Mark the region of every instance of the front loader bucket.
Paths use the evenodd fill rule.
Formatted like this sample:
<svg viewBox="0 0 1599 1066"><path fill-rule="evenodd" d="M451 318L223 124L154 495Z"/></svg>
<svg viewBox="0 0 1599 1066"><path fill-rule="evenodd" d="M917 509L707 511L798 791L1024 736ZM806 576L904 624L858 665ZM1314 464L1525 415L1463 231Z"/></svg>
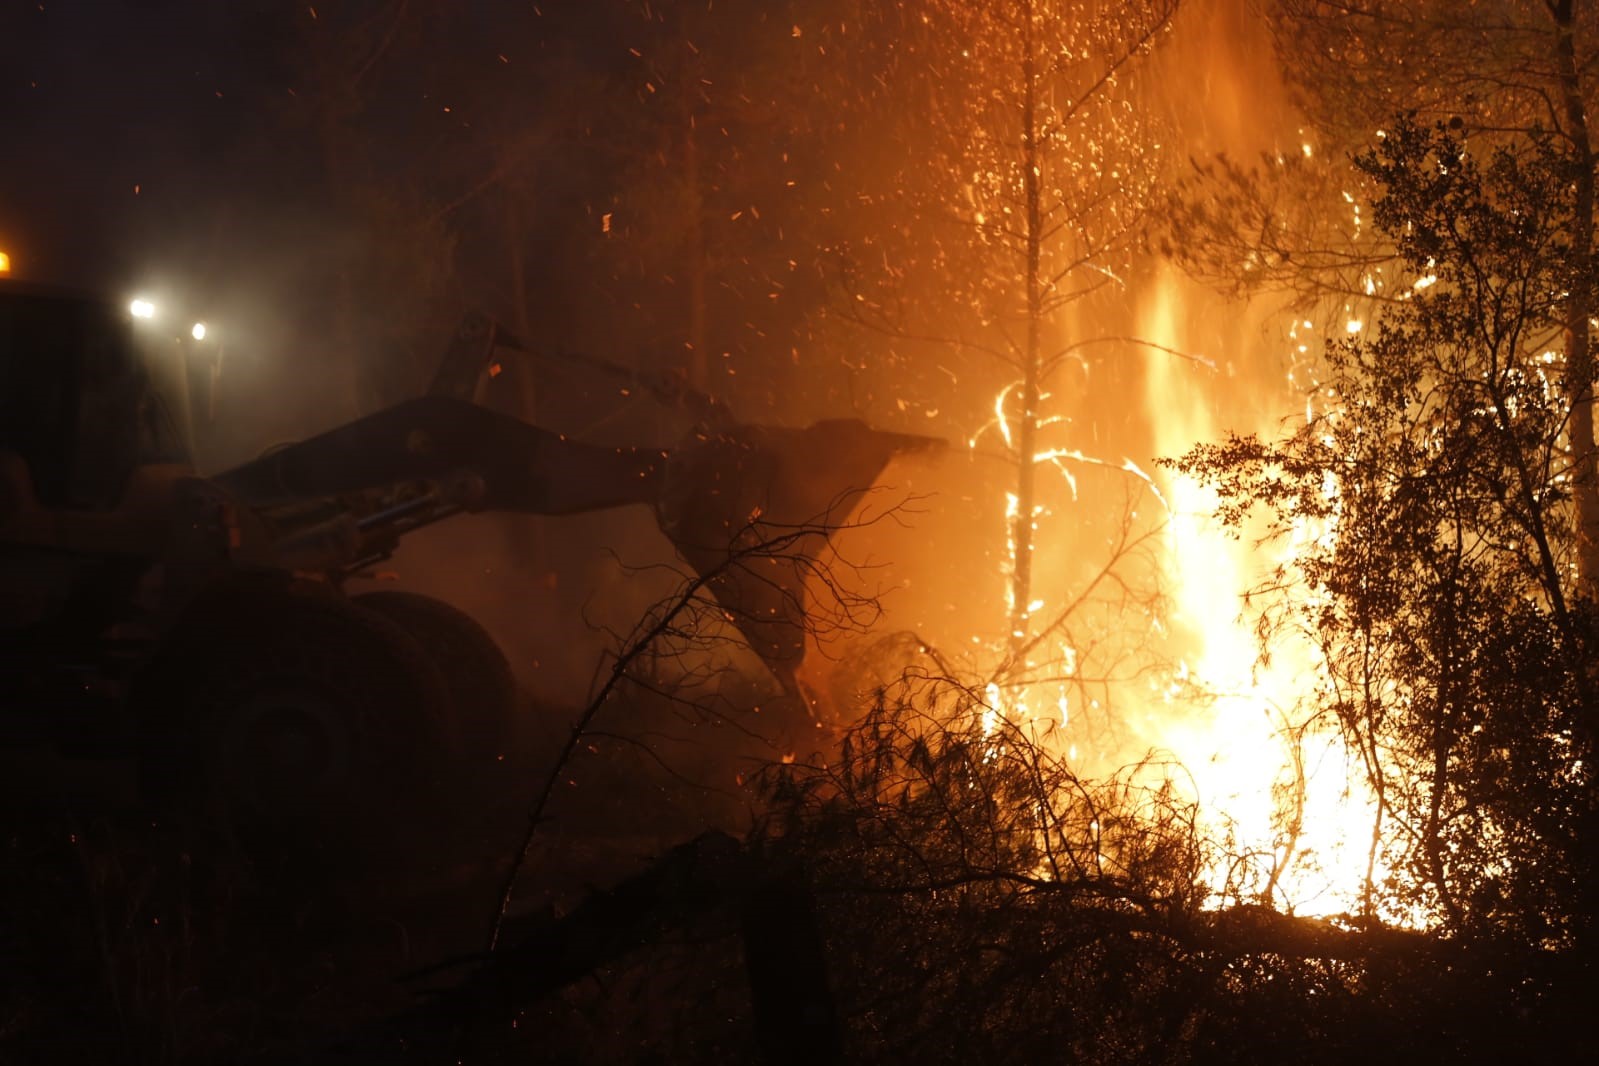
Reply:
<svg viewBox="0 0 1599 1066"><path fill-rule="evenodd" d="M657 508L661 527L685 559L702 576L730 620L789 692L795 691L794 673L803 658L807 631L845 620L808 617L805 586L834 533L845 525L890 460L897 454L934 451L945 444L937 438L877 431L858 420L830 420L801 429L738 425L676 448L668 462Z"/></svg>

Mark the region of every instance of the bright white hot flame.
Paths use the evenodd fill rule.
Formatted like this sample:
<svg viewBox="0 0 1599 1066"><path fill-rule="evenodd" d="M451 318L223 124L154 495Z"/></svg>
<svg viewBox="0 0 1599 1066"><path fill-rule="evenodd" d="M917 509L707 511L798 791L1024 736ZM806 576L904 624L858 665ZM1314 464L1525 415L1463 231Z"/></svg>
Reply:
<svg viewBox="0 0 1599 1066"><path fill-rule="evenodd" d="M1308 642L1274 635L1270 659L1263 662L1246 593L1277 565L1329 531L1301 523L1290 542L1265 551L1253 536L1230 537L1212 517L1218 502L1214 490L1180 474L1169 481L1170 520L1167 526L1174 622L1189 634L1186 676L1146 718L1149 743L1175 754L1192 778L1203 820L1212 834L1229 837L1235 861L1210 872L1212 890L1263 897L1306 916L1358 910L1366 871L1366 851L1375 812L1359 770L1336 731L1311 723L1318 659ZM1197 442L1216 439L1224 427L1247 431L1255 426L1218 426L1204 403L1204 392L1176 378L1184 370L1156 361L1147 380L1147 402L1163 416L1155 422L1158 454L1179 455ZM1144 335L1165 343L1178 344L1176 314L1183 298L1176 279L1168 275L1155 293L1142 324Z"/></svg>

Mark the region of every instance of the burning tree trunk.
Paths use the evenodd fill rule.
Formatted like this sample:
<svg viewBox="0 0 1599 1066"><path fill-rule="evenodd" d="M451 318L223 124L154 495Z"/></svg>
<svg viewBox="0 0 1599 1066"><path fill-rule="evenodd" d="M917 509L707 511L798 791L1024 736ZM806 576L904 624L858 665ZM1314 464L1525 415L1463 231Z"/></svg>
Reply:
<svg viewBox="0 0 1599 1066"><path fill-rule="evenodd" d="M1029 635L1034 521L1036 505L1036 461L1040 390L1040 336L1043 290L1040 268L1042 217L1039 186L1038 133L1039 118L1030 2L1025 4L1021 137L1025 236L1026 337L1022 355L1022 417L1017 449L1017 500L1012 521L1012 568L1010 598L1010 654L1019 656Z"/></svg>
<svg viewBox="0 0 1599 1066"><path fill-rule="evenodd" d="M928 0L883 15L891 68L913 63L934 76L916 80L929 88L891 105L901 116L896 153L916 163L893 173L891 186L863 199L908 214L870 220L876 236L860 241L861 251L891 266L886 272L863 262L844 312L859 323L908 341L946 345L1000 367L1004 373L989 428L995 431L1010 471L1004 518L1007 544L1005 665L999 672L1008 684L1023 684L1042 600L1035 563L1045 517L1058 508L1055 494L1039 469L1083 461L1092 447L1069 429L1075 396L1059 396L1059 370L1102 338L1086 325L1094 299L1120 288L1156 186L1159 142L1132 104L1126 81L1171 22L1177 0L1020 0L988 5ZM922 311L911 325L902 308L920 294Z"/></svg>
<svg viewBox="0 0 1599 1066"><path fill-rule="evenodd" d="M1170 19L1176 3L1076 4L1065 10L1042 0L1022 0L988 24L1006 63L989 72L1013 108L1014 137L1003 156L981 161L995 178L1009 170L1013 184L993 183L988 190L989 212L979 207L976 220L985 240L1019 266L1021 341L1011 345L1021 408L1013 431L1006 434L1015 471L1014 501L1009 507L1008 657L1010 670L1024 675L1038 606L1033 571L1039 517L1049 509L1040 494L1039 467L1062 456L1041 442L1045 427L1064 418L1061 406L1046 412L1048 377L1061 364L1061 351L1046 351L1046 342L1065 340L1064 348L1076 348L1063 317L1067 309L1116 274L1153 186L1152 156L1145 153L1140 130L1122 127L1112 112L1096 110L1115 103L1118 74L1145 50ZM1083 182L1084 156L1104 161L1087 165L1094 178ZM1108 41L1102 37L1110 27L1100 19L1119 22ZM1004 316L1003 274L996 295Z"/></svg>

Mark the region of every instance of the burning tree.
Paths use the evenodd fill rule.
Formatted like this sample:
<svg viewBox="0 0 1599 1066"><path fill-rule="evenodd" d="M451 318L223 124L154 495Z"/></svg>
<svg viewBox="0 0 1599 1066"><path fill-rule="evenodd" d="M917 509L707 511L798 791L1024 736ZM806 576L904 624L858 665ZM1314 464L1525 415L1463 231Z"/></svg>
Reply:
<svg viewBox="0 0 1599 1066"><path fill-rule="evenodd" d="M1371 830L1366 909L1440 922L1459 933L1558 951L1591 951L1594 912L1592 842L1599 825L1599 799L1591 783L1594 614L1577 581L1583 529L1571 353L1563 350L1573 294L1593 288L1585 242L1572 236L1582 210L1562 195L1575 184L1572 156L1556 135L1540 135L1478 149L1456 129L1399 123L1356 165L1381 191L1372 212L1414 283L1385 310L1371 336L1352 335L1329 348L1318 413L1294 434L1271 443L1245 437L1195 449L1179 465L1216 483L1235 523L1258 502L1267 505L1278 537L1320 525L1278 581L1307 591L1291 608L1315 637L1326 667L1322 700L1357 752L1378 804ZM1374 884L1374 872L1387 868L1395 876Z"/></svg>
<svg viewBox="0 0 1599 1066"><path fill-rule="evenodd" d="M1446 1046L1455 1062L1494 1062L1559 1046L1587 1010L1523 1016L1528 999L1515 976L1434 935L1411 930L1352 930L1335 922L1287 917L1257 905L1208 909L1202 871L1215 860L1194 806L1159 778L1143 784L1138 766L1104 781L1087 780L1017 722L983 728L984 693L923 670L884 688L871 711L849 730L837 758L770 766L762 776L765 817L745 841L710 833L672 850L643 872L591 895L564 917L525 923L501 947L389 1032L390 1046L425 1049L452 1033L448 1052L467 1061L509 1061L519 1047L591 1055L596 1030L633 1054L641 1047L682 1062L806 1062L1343 1063L1379 1051L1384 1061L1424 1061Z"/></svg>
<svg viewBox="0 0 1599 1066"><path fill-rule="evenodd" d="M1124 284L1126 268L1157 181L1158 136L1131 104L1129 79L1171 21L1177 0L1027 0L981 5L930 0L883 14L891 40L881 82L891 118L875 132L910 159L893 166L889 192L864 198L876 216L871 237L844 245L850 265L845 313L851 320L902 340L955 348L959 360L1000 367L1010 376L992 404L993 419L978 438L994 433L1015 475L1007 506L1007 659L997 676L1024 685L1038 634L1035 615L1042 605L1034 577L1039 519L1050 511L1040 471L1055 467L1070 481L1073 465L1093 460L1064 429L1071 409L1057 397L1072 370L1084 371L1097 347L1120 340L1095 331L1088 310Z"/></svg>
<svg viewBox="0 0 1599 1066"><path fill-rule="evenodd" d="M1310 79L1330 74L1325 63L1342 63L1344 76L1322 80L1325 90L1302 92L1324 126L1411 111L1468 119L1483 139L1540 140L1566 159L1568 183L1552 191L1549 207L1568 212L1563 224L1571 255L1589 277L1595 272L1595 172L1599 157L1588 124L1596 88L1591 70L1595 53L1593 13L1575 0L1560 0L1534 5L1488 0L1465 7L1416 1L1386 12L1371 4L1339 5L1289 0L1278 11L1279 40ZM1568 443L1574 463L1572 495L1577 507L1579 579L1588 598L1599 594L1599 455L1595 449L1592 292L1584 284L1562 291L1564 373L1561 382L1572 409Z"/></svg>
<svg viewBox="0 0 1599 1066"><path fill-rule="evenodd" d="M1555 688L1512 685L1489 700L1459 650L1478 637L1512 627L1504 602L1529 602L1557 621L1565 666L1545 665L1574 682L1569 658L1588 638L1578 620L1589 611L1599 573L1599 472L1593 433L1594 163L1589 127L1594 17L1582 4L1278 1L1263 8L1284 76L1309 129L1300 150L1269 155L1253 170L1223 158L1204 163L1177 198L1168 248L1189 267L1231 287L1256 292L1275 287L1294 296L1297 383L1305 384L1307 412L1321 411L1305 432L1301 484L1312 496L1316 474L1372 462L1397 479L1392 486L1371 473L1358 510L1346 485L1316 504L1334 532L1299 539L1306 553L1296 568L1314 581L1328 580L1326 545L1336 542L1350 583L1335 593L1317 585L1334 606L1306 612L1306 627L1322 643L1332 689L1315 697L1338 710L1381 809L1371 840L1394 835L1410 842L1388 857L1388 869L1428 886L1435 915L1451 925L1506 927L1537 920L1511 916L1535 891L1510 887L1513 868L1553 870L1558 860L1514 855L1521 846L1560 851L1565 830L1534 846L1528 828L1448 838L1484 754L1465 754L1494 729L1477 720L1463 723L1457 707L1466 692L1475 692L1501 728L1519 715L1526 733L1502 750L1563 764L1574 741L1533 721L1565 714ZM1410 521L1424 525L1416 482L1404 482L1437 458L1419 446L1397 450L1391 438L1428 432L1454 449L1450 480L1470 566L1516 567L1524 585L1496 586L1493 592L1436 567L1397 581L1385 611L1430 612L1445 588L1472 587L1449 621L1459 641L1439 637L1427 686L1438 719L1424 728L1416 716L1425 701L1351 677L1390 679L1423 630L1415 616L1389 634L1398 644L1329 641L1328 633L1371 635L1370 597L1387 582L1374 575L1405 572L1417 546L1414 528L1397 542L1382 538ZM1378 765L1375 747L1418 728L1433 738L1403 759ZM1511 412L1491 448L1466 432L1483 412ZM1482 494L1501 493L1505 520L1490 538ZM1521 653L1482 637L1504 659L1495 669L1516 670ZM1329 337L1330 360L1318 363L1306 329ZM1244 459L1244 452L1210 453L1210 474ZM1366 604L1353 616L1336 621L1345 593ZM1517 793L1516 803L1553 786L1553 777ZM1338 458L1322 453L1310 442L1324 432ZM1485 918L1485 892L1520 900L1493 904ZM1335 426L1359 426L1362 436L1345 440ZM1437 131L1417 134L1415 120L1444 124ZM1495 887L1463 888L1485 875Z"/></svg>
<svg viewBox="0 0 1599 1066"><path fill-rule="evenodd" d="M1292 97L1326 147L1315 160L1281 156L1255 171L1224 159L1205 163L1174 206L1170 250L1202 273L1253 286L1283 285L1303 297L1334 296L1354 329L1407 295L1415 276L1406 273L1401 252L1362 216L1374 194L1368 175L1347 168L1346 152L1362 150L1403 114L1464 123L1477 145L1510 144L1520 152L1536 142L1566 158L1570 181L1549 191L1572 255L1587 275L1595 273L1595 172L1599 159L1588 124L1595 94L1593 14L1574 0L1534 4L1489 0L1469 3L1278 0L1264 8ZM1582 594L1592 599L1599 582L1599 462L1593 416L1593 296L1586 285L1563 291L1560 387L1572 406L1567 445L1572 463L1572 496L1578 515L1577 563Z"/></svg>

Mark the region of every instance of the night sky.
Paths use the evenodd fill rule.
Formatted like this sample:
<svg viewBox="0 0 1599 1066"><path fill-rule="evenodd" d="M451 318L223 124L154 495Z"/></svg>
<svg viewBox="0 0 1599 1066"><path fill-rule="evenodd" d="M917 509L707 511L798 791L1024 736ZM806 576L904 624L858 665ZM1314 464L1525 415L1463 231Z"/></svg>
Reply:
<svg viewBox="0 0 1599 1066"><path fill-rule="evenodd" d="M181 315L226 324L234 391L271 387L282 402L238 411L236 440L222 442L224 458L414 393L462 310L473 307L509 317L563 271L553 256L536 262L522 301L506 290L497 205L473 215L490 197L478 191L505 133L542 114L547 85L575 70L590 78L631 58L584 5L475 4L470 10L372 2L332 5L176 0L105 0L93 3L14 3L0 9L0 109L7 118L0 165L0 248L10 254L16 276L151 298ZM530 205L527 240L549 246L537 229L548 217L558 229L592 212L597 235L598 212L572 198L579 164L553 179L541 160L539 196L513 191ZM404 227L448 207L450 218L418 238Z"/></svg>
<svg viewBox="0 0 1599 1066"><path fill-rule="evenodd" d="M165 256L184 208L215 199L220 184L238 185L249 146L275 102L290 89L281 61L283 5L247 1L223 4L103 0L92 3L13 3L0 12L0 102L7 119L0 183L0 238L11 250L17 273L77 284L105 284L147 269L151 258ZM285 179L292 182L296 146L277 141ZM277 183L263 173L256 192Z"/></svg>

